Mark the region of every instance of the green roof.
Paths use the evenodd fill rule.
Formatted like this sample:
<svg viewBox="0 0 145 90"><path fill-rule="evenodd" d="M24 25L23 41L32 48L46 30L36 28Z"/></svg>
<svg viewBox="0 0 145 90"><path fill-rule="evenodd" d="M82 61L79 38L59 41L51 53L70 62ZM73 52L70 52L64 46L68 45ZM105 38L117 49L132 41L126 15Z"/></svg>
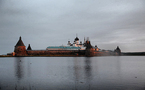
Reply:
<svg viewBox="0 0 145 90"><path fill-rule="evenodd" d="M68 46L51 46L47 47L47 49L82 49L80 47Z"/></svg>

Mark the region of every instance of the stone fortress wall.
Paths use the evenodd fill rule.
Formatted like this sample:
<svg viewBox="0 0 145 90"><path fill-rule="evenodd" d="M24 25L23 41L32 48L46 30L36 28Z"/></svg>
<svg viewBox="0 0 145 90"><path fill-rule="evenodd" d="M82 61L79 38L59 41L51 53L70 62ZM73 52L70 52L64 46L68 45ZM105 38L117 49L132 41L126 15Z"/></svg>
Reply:
<svg viewBox="0 0 145 90"><path fill-rule="evenodd" d="M47 56L52 55L83 55L83 51L75 50L27 50L27 55L49 55Z"/></svg>

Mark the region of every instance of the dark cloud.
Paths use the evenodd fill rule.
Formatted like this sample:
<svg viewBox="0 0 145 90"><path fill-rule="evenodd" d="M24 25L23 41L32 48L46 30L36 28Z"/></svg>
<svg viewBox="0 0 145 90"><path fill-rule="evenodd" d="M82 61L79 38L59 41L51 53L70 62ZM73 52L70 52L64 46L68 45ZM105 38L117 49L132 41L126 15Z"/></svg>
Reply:
<svg viewBox="0 0 145 90"><path fill-rule="evenodd" d="M117 45L121 46L122 51L139 51L145 47L143 46L145 38L144 34L145 22L145 17L144 19L145 11L144 4L145 4L143 0L108 0L110 1L102 0L73 0L38 0L32 1L28 0L22 1L15 0L11 1L7 0L0 0L0 32L1 30L0 36L0 40L1 44L0 49L1 49L0 53L6 52L13 51L13 47L17 41L20 35L24 40L26 46L30 43L34 49L44 49L50 45L66 45L67 40L71 40L72 43L77 33L81 40L83 41L84 36L89 37L93 45L97 45L101 48L112 49L116 48ZM3 49L4 47L8 47L7 49Z"/></svg>

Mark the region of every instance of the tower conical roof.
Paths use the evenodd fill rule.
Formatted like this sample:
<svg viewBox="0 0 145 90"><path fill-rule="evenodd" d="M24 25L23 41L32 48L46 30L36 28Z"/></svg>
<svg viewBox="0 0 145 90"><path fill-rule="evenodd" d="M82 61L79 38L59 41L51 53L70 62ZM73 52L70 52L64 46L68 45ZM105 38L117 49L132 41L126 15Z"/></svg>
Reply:
<svg viewBox="0 0 145 90"><path fill-rule="evenodd" d="M21 41L21 37L20 35L19 40L15 46L15 47L18 46L25 46L22 40Z"/></svg>
<svg viewBox="0 0 145 90"><path fill-rule="evenodd" d="M30 45L30 43L27 49L28 50L32 50L32 49Z"/></svg>

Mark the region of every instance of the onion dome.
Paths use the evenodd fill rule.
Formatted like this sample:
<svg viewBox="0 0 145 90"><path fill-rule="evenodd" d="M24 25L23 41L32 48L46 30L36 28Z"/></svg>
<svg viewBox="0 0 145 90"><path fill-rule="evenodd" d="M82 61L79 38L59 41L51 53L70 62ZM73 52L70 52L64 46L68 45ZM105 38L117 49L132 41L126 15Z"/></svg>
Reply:
<svg viewBox="0 0 145 90"><path fill-rule="evenodd" d="M77 38L76 36L75 41L79 40L78 36Z"/></svg>
<svg viewBox="0 0 145 90"><path fill-rule="evenodd" d="M21 37L20 35L19 40L15 46L15 47L18 46L25 46L22 40L21 41Z"/></svg>

